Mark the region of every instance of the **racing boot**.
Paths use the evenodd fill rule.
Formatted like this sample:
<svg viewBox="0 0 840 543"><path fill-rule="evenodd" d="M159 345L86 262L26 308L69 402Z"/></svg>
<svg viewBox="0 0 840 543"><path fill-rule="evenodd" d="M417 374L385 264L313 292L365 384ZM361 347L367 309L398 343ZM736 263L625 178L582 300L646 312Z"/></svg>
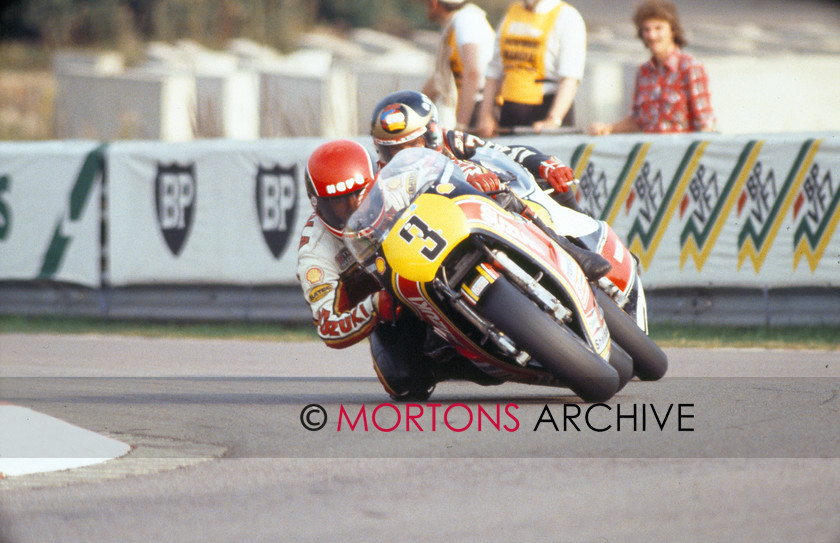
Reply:
<svg viewBox="0 0 840 543"><path fill-rule="evenodd" d="M607 274L611 269L611 264L601 255L583 248L573 242L565 236L560 235L547 225L527 207L521 214L530 220L570 255L578 264L589 281L595 282Z"/></svg>
<svg viewBox="0 0 840 543"><path fill-rule="evenodd" d="M550 196L553 200L562 206L580 213L586 213L579 205L572 190L565 192L553 191Z"/></svg>
<svg viewBox="0 0 840 543"><path fill-rule="evenodd" d="M553 238L579 265L589 281L595 282L606 275L611 269L611 265L608 260L599 254L583 248L574 243L564 236L557 235Z"/></svg>
<svg viewBox="0 0 840 543"><path fill-rule="evenodd" d="M568 238L557 233L543 221L523 202L510 191L502 191L494 196L498 204L508 211L520 214L532 222L568 253L579 265L589 281L595 282L611 271L611 264L601 255L583 248L572 242ZM573 209L579 210L573 197L565 205ZM559 193L563 195L568 193Z"/></svg>

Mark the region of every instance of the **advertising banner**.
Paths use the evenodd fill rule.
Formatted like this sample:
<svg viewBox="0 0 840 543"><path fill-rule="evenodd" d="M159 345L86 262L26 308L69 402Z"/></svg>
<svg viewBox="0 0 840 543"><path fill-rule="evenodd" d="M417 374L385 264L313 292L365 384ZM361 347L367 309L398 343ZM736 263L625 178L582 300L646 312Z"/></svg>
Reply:
<svg viewBox="0 0 840 543"><path fill-rule="evenodd" d="M303 224L312 211L304 189L304 169L309 154L323 139L287 139L250 142L211 140L174 144L155 142L114 142L109 151L108 171L109 187L109 278L112 285L163 283L218 284L295 284L298 241Z"/></svg>
<svg viewBox="0 0 840 543"><path fill-rule="evenodd" d="M292 138L279 140L238 141L216 139L190 142L126 141L104 145L94 142L7 143L0 145L0 280L57 280L98 287L101 277L115 286L154 284L294 285L299 233L312 210L303 188L306 158L324 138ZM575 190L583 210L610 223L641 263L647 287L838 287L840 278L840 133L754 135L619 135L597 138L582 136L520 136L497 139L501 143L522 143L553 154L573 167L581 183ZM107 182L106 207L100 208L103 174ZM358 139L372 149L368 138Z"/></svg>
<svg viewBox="0 0 840 543"><path fill-rule="evenodd" d="M101 192L104 158L104 146L96 142L10 142L0 144L0 280L54 280L94 287L100 284L100 256Z"/></svg>
<svg viewBox="0 0 840 543"><path fill-rule="evenodd" d="M579 203L589 214L609 222L642 263L646 284L651 287L743 287L840 286L840 233L836 232L840 214L840 133L820 134L781 134L764 136L676 135L544 138L530 144L556 156L573 167L581 184L578 188Z"/></svg>

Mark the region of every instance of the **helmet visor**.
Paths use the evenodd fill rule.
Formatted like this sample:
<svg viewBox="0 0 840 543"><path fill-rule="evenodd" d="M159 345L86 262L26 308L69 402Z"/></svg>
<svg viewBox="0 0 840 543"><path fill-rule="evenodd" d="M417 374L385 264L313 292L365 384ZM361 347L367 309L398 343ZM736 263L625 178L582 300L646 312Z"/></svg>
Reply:
<svg viewBox="0 0 840 543"><path fill-rule="evenodd" d="M338 230L342 230L351 214L358 208L363 190L352 193L333 197L316 197L316 212L321 219L328 225Z"/></svg>
<svg viewBox="0 0 840 543"><path fill-rule="evenodd" d="M426 147L426 139L422 136L399 144L387 145L383 143L377 143L376 147L379 153L382 162L387 163L400 151L407 148L422 147Z"/></svg>

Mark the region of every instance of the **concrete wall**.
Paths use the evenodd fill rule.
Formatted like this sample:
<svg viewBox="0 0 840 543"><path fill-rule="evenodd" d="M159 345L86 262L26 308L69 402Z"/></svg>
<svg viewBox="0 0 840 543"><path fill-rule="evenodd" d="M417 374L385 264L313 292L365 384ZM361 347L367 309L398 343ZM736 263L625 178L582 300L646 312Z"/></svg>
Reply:
<svg viewBox="0 0 840 543"><path fill-rule="evenodd" d="M432 70L436 33L418 33L417 39L403 39L360 28L347 38L317 31L301 39L301 49L286 55L247 40L233 40L226 51L210 51L190 42L149 44L144 61L128 71L114 54L61 53L54 61L57 80L56 125L58 138L132 139L141 138L183 141L210 136L243 139L300 136L335 137L367 135L372 108L386 93L407 88L419 90ZM706 65L720 132L727 134L824 131L840 128L840 101L833 95L840 84L840 30L829 25L809 25L775 28L736 21L731 24L701 24L691 29L689 52ZM650 56L636 37L631 23L589 27L586 71L576 101L578 129L596 121L615 121L629 114L636 68Z"/></svg>

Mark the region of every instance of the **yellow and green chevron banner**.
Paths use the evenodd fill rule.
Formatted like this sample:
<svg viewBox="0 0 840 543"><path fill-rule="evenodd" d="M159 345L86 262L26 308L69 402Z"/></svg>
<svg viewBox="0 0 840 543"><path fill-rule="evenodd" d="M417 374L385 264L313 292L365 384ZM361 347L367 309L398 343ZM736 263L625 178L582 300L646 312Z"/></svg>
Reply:
<svg viewBox="0 0 840 543"><path fill-rule="evenodd" d="M569 137L530 143L535 147L552 153L573 166L580 181L578 192L579 203L588 213L610 223L642 263L647 283L654 287L717 286L840 286L840 233L836 232L840 216L840 133L811 134L728 135L714 134L671 135L626 135L597 138Z"/></svg>

